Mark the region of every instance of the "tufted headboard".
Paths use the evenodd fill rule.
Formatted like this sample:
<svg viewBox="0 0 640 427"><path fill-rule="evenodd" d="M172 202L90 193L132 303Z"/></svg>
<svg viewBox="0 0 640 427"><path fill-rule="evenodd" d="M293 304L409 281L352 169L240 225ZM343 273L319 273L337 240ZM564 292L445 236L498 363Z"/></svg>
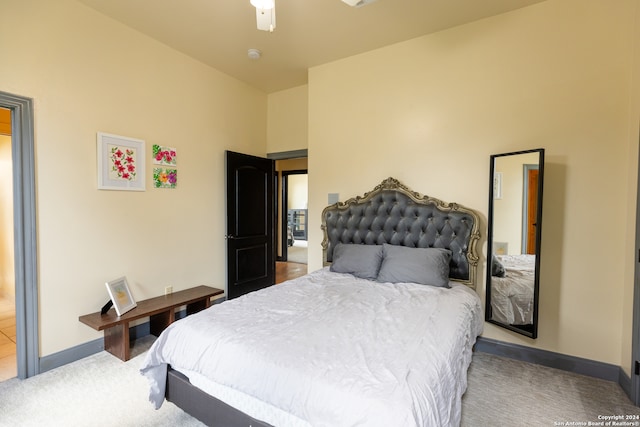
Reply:
<svg viewBox="0 0 640 427"><path fill-rule="evenodd" d="M474 211L454 203L445 203L437 199L422 195L409 189L394 178L388 178L371 191L360 196L328 206L322 211L322 227L325 236L322 243L325 265L332 261L333 250L338 243L377 245L388 244L420 248L432 247L452 250L452 258L450 264L450 279L463 283L475 289L476 272L479 258L475 247L480 237L479 230L479 217Z"/></svg>

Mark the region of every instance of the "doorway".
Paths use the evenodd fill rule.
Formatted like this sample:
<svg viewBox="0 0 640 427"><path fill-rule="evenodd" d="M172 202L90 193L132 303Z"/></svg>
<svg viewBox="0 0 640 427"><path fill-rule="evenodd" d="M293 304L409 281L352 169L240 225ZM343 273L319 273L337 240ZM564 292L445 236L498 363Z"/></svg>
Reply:
<svg viewBox="0 0 640 427"><path fill-rule="evenodd" d="M282 173L283 181L283 221L286 221L287 226L286 233L286 245L283 245L283 260L292 263L307 264L308 218L308 175L306 170L299 170L295 171L286 171Z"/></svg>
<svg viewBox="0 0 640 427"><path fill-rule="evenodd" d="M522 243L522 254L536 254L536 231L537 225L536 221L538 208L537 204L538 198L538 164L525 164L523 167L523 183L524 187L523 192L523 220Z"/></svg>
<svg viewBox="0 0 640 427"><path fill-rule="evenodd" d="M15 283L14 256L13 219L13 172L11 130L11 112L8 108L0 108L0 382L17 376L16 345Z"/></svg>
<svg viewBox="0 0 640 427"><path fill-rule="evenodd" d="M630 383L621 383L631 400L636 406L640 406L640 169L639 167L637 179L636 222L635 250L633 255L637 255L634 271L633 315L632 322L632 339L630 375ZM640 154L639 152L638 164L640 165ZM621 379L625 376L621 374Z"/></svg>
<svg viewBox="0 0 640 427"><path fill-rule="evenodd" d="M10 111L11 135L11 148L13 191L12 197L13 207L13 220L15 299L15 340L17 375L21 380L40 373L39 358L39 347L37 273L37 256L35 180L34 108L32 99L0 91L0 108Z"/></svg>
<svg viewBox="0 0 640 427"><path fill-rule="evenodd" d="M307 235L310 222L307 214L308 190L307 159L306 149L294 152L272 153L266 157L276 159L276 213L276 249L277 253L276 272L276 283L280 283L303 275L307 273Z"/></svg>

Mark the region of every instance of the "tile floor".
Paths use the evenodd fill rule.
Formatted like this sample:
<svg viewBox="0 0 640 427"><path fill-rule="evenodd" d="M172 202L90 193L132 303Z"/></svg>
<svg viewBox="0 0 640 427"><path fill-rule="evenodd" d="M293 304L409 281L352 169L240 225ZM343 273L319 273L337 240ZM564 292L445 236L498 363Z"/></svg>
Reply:
<svg viewBox="0 0 640 427"><path fill-rule="evenodd" d="M0 382L15 377L17 374L16 351L16 334L15 311L15 303L14 298L0 298Z"/></svg>

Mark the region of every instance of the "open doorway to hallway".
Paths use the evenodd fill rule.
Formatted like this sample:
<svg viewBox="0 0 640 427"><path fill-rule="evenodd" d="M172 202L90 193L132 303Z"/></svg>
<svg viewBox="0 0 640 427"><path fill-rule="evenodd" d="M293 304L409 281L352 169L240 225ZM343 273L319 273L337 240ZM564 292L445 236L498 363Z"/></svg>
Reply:
<svg viewBox="0 0 640 427"><path fill-rule="evenodd" d="M286 205L287 229L287 242L286 261L303 264L307 264L308 216L308 179L307 170L301 171L283 171L283 178L285 191L283 203Z"/></svg>
<svg viewBox="0 0 640 427"><path fill-rule="evenodd" d="M277 252L276 273L276 283L278 283L301 276L307 273L307 237L309 224L307 207L308 201L308 190L307 157L302 157L281 159L276 161L277 183L277 198L276 202L277 220L276 228L278 237L276 243Z"/></svg>
<svg viewBox="0 0 640 427"><path fill-rule="evenodd" d="M0 107L0 382L17 376L16 341L15 288L13 222L13 177L11 127L11 111Z"/></svg>

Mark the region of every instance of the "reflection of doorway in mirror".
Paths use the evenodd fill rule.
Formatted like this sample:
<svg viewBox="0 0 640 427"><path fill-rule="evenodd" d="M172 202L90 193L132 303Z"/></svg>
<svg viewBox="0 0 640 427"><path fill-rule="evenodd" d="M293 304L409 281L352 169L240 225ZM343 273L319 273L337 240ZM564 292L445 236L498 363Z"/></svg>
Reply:
<svg viewBox="0 0 640 427"><path fill-rule="evenodd" d="M525 195L524 199L525 207L523 211L525 216L523 219L525 225L523 239L523 247L522 249L524 254L536 254L536 227L538 191L538 164L524 164L524 171Z"/></svg>
<svg viewBox="0 0 640 427"><path fill-rule="evenodd" d="M528 187L527 168L538 168L538 153L525 153L521 154L497 157L494 164L494 178L497 174L501 175L500 183L502 199L493 198L493 212L492 216L493 226L493 240L497 242L506 242L508 246L507 255L514 255L526 254L527 230ZM537 206L533 210L533 219L535 217ZM532 241L535 242L535 227ZM529 222L533 224L535 220Z"/></svg>

